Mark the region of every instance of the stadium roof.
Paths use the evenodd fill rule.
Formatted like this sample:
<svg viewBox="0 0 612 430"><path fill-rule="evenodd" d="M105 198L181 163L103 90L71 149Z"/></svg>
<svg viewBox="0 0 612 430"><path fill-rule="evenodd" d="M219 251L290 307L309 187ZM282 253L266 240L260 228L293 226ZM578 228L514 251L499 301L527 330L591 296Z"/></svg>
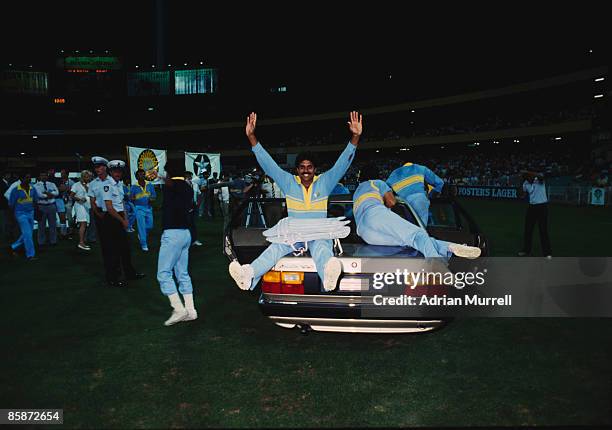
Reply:
<svg viewBox="0 0 612 430"><path fill-rule="evenodd" d="M134 2L139 8L128 9L125 2L84 3L80 2L40 2L35 7L23 2L6 7L5 17L13 25L2 27L4 62L27 64L38 63L50 64L60 50L109 51L123 56L128 67L154 64L156 60L159 23L156 19L156 2L162 5L161 35L165 64L203 63L223 69L224 82L241 87L287 85L290 90L294 87L352 87L387 80L400 83L403 89L426 90L432 96L510 84L607 64L609 37L604 37L605 25L599 25L604 15L592 5L582 11L575 8L564 10L558 4L539 15L516 4L495 7L501 10L472 10L462 7L463 16L443 5L434 11L378 9L356 3L332 13L322 4L311 3L294 6L267 6L264 12L259 5L243 11L239 5L231 11L211 7L207 10L193 9L193 1L158 1Z"/></svg>

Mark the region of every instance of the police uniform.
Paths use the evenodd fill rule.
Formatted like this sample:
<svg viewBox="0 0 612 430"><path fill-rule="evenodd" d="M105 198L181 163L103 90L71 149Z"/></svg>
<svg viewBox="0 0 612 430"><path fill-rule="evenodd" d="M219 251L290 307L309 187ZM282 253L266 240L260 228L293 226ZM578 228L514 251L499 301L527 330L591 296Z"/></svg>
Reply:
<svg viewBox="0 0 612 430"><path fill-rule="evenodd" d="M429 210L430 204L428 194L433 190L440 193L444 185L444 181L428 168L424 166L412 163L407 163L392 172L386 182L400 197L411 205L421 219L424 225L428 226ZM434 186L426 191L426 184Z"/></svg>
<svg viewBox="0 0 612 430"><path fill-rule="evenodd" d="M440 257L447 258L453 255L449 250L449 242L442 241L431 238L425 230L402 218L384 205L383 196L392 189L382 180L369 180L359 184L353 196L353 210L357 227L357 233L367 244L376 245L410 247L420 252L426 257Z"/></svg>
<svg viewBox="0 0 612 430"><path fill-rule="evenodd" d="M95 220L102 250L106 279L111 286L124 286L119 280L122 265L125 277L131 279L143 276L136 273L131 263L127 234L120 221L109 214L106 205L106 201L111 201L112 205L116 212L123 216L124 209L123 200L124 196L122 184L115 181L110 175L103 179L98 177L90 183L88 195L95 198L95 203L99 211L103 213L102 217L95 216ZM110 169L123 167L124 162L117 160L110 162L101 157L92 157L94 165L103 164Z"/></svg>
<svg viewBox="0 0 612 430"><path fill-rule="evenodd" d="M135 214L139 239L141 247L144 251L148 251L147 236L150 231L153 227L153 211L150 202L151 200L156 198L156 192L153 184L146 181L144 186L142 186L138 183L132 185L129 190L130 194L130 201L133 205Z"/></svg>

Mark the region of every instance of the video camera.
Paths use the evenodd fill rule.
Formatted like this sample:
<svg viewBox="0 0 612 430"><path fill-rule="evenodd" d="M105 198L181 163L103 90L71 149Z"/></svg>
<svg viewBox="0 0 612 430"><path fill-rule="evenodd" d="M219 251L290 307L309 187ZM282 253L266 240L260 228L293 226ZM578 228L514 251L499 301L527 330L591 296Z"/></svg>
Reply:
<svg viewBox="0 0 612 430"><path fill-rule="evenodd" d="M259 185L263 182L264 176L259 172L255 169L252 170L252 171L246 174L244 178L246 183L249 184Z"/></svg>

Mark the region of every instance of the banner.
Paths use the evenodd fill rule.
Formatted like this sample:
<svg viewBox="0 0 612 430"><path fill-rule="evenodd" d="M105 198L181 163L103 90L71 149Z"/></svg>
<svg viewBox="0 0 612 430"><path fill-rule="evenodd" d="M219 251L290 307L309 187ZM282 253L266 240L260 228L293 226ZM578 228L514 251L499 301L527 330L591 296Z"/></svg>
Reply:
<svg viewBox="0 0 612 430"><path fill-rule="evenodd" d="M146 179L154 184L159 184L163 183L161 179L155 177L161 172L163 175L167 157L166 150L131 147L127 146L131 183L136 183L136 179L135 172L139 169L143 169L145 172Z"/></svg>
<svg viewBox="0 0 612 430"><path fill-rule="evenodd" d="M201 177L205 170L212 177L213 172L216 172L219 179L221 171L220 154L218 153L207 153L185 152L185 165L186 171L192 172L194 176Z"/></svg>
<svg viewBox="0 0 612 430"><path fill-rule="evenodd" d="M605 203L605 188L601 188L596 187L592 188L591 187L589 201L590 205L603 206Z"/></svg>
<svg viewBox="0 0 612 430"><path fill-rule="evenodd" d="M515 187L487 186L478 186L456 185L457 191L457 197L472 197L493 199L514 200L519 199L518 189Z"/></svg>

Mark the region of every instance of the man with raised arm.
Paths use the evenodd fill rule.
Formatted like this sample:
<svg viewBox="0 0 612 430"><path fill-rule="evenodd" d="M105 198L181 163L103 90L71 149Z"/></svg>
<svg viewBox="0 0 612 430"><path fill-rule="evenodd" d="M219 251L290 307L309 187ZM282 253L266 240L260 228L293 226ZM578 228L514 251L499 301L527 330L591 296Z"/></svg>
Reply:
<svg viewBox="0 0 612 430"><path fill-rule="evenodd" d="M301 219L326 218L328 197L340 179L344 176L352 161L362 132L362 116L353 111L347 124L351 133L350 141L332 168L320 175L315 175L316 167L313 154L307 153L299 154L295 162L296 172L295 176L279 167L273 159L258 141L255 135L257 116L254 112L247 117L245 132L258 162L266 174L276 182L286 197L288 216ZM240 288L244 290L253 289L265 273L269 270L284 256L292 252L293 248L289 245L273 243L251 264L240 265L236 260L229 265L230 274ZM330 291L336 288L337 281L342 271L342 263L333 255L332 240L313 240L306 244L309 249L325 291Z"/></svg>

